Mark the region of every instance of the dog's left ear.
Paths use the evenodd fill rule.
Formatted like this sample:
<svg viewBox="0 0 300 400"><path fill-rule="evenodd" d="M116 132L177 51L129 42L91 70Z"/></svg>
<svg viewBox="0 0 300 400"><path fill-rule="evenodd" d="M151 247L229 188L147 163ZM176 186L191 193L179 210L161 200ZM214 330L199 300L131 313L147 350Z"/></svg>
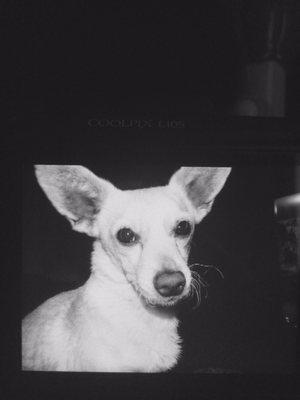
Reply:
<svg viewBox="0 0 300 400"><path fill-rule="evenodd" d="M74 230L85 233L93 237L97 234L95 230L96 227L94 223L96 216L100 211L106 201L108 196L114 191L118 190L110 182L98 177L85 167L77 165L35 165L35 171L38 182L48 198L57 210L57 211L68 219Z"/></svg>
<svg viewBox="0 0 300 400"><path fill-rule="evenodd" d="M190 202L195 212L195 218L197 223L201 221L205 215L207 215L211 208L214 200L223 187L232 168L218 167L183 167L174 173L170 180L169 185L171 189L183 192Z"/></svg>

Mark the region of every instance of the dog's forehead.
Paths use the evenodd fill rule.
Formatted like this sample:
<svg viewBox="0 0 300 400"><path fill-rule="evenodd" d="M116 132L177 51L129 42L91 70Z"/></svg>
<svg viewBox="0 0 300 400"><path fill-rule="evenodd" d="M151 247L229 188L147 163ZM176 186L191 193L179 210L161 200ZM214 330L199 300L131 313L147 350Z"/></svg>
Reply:
<svg viewBox="0 0 300 400"><path fill-rule="evenodd" d="M143 189L129 190L113 192L99 214L99 222L100 226L105 226L109 225L113 228L116 224L118 229L121 224L130 226L135 230L140 231L146 227L153 226L157 226L174 224L176 220L183 218L188 218L188 216L193 214L189 205L184 197L177 193L175 193L167 186L161 187L154 187ZM106 220L105 224L102 220Z"/></svg>
<svg viewBox="0 0 300 400"><path fill-rule="evenodd" d="M149 214L157 215L162 212L165 214L183 212L188 211L187 206L183 198L174 194L165 186L157 186L143 189L127 190L122 191L120 197L120 194L114 198L114 210L118 209L121 214L132 215Z"/></svg>
<svg viewBox="0 0 300 400"><path fill-rule="evenodd" d="M183 198L179 196L174 194L170 191L168 187L164 186L158 187L152 187L148 188L125 191L124 192L128 202L126 208L134 210L138 212L139 209L142 213L145 209L149 210L153 210L153 212L161 210L165 212L168 211L172 213L179 211L185 212L188 211L187 205Z"/></svg>

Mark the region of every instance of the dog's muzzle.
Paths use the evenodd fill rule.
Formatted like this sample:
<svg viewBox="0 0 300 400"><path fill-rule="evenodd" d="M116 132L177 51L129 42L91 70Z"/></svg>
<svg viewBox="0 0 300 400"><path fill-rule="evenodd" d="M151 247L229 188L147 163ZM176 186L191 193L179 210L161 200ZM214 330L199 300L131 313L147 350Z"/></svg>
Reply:
<svg viewBox="0 0 300 400"><path fill-rule="evenodd" d="M178 271L165 271L159 273L155 275L154 280L154 286L156 290L161 296L166 297L177 296L181 295L186 285L186 281L185 277L182 272Z"/></svg>

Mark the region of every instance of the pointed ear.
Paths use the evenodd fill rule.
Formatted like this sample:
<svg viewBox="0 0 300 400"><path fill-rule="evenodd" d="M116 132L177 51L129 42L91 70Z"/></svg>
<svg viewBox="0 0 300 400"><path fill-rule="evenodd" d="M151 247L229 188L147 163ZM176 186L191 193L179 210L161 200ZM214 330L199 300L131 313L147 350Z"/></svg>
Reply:
<svg viewBox="0 0 300 400"><path fill-rule="evenodd" d="M211 208L215 198L224 185L229 174L230 174L231 168L203 167L183 167L174 173L170 180L169 185L171 189L183 192L191 204L195 212L196 222L200 222L203 217L207 215Z"/></svg>
<svg viewBox="0 0 300 400"><path fill-rule="evenodd" d="M37 179L40 185L47 196L56 209L69 220L74 230L85 233L91 236L95 236L95 230L94 221L102 206L111 191L118 190L110 183L103 179L99 178L86 168L81 166L63 165L36 165L35 170Z"/></svg>

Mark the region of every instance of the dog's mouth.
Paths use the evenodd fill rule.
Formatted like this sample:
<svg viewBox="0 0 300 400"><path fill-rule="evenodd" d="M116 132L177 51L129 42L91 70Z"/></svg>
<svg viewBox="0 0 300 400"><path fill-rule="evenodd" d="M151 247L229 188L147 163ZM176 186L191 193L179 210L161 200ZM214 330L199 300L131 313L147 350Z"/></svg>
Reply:
<svg viewBox="0 0 300 400"><path fill-rule="evenodd" d="M182 302L189 296L189 291L188 293L175 296L165 297L159 296L161 297L156 298L152 298L144 297L145 301L150 307L157 308L170 308L175 306Z"/></svg>
<svg viewBox="0 0 300 400"><path fill-rule="evenodd" d="M140 286L136 284L133 285L143 302L148 306L152 308L170 308L175 306L182 302L190 296L192 288L190 284L186 285L186 286L182 292L177 294L173 294L169 296L163 295L159 293L154 290L150 290Z"/></svg>

